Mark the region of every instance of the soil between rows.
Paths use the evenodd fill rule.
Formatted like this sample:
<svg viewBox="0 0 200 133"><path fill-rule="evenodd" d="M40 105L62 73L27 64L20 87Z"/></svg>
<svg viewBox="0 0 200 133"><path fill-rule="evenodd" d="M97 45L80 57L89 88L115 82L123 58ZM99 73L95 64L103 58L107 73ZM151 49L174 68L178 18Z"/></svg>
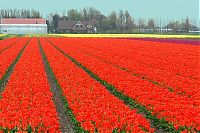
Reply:
<svg viewBox="0 0 200 133"><path fill-rule="evenodd" d="M14 45L18 42L20 41L18 40L12 43L8 46L4 48L4 49L0 51L0 55L1 54L8 49Z"/></svg>
<svg viewBox="0 0 200 133"><path fill-rule="evenodd" d="M113 86L111 87L112 89L109 89L110 84L109 84L106 82L105 82L96 75L94 74L88 69L79 62L69 55L67 54L59 48L52 42L50 40L46 39L52 46L64 55L69 59L75 64L88 74L90 75L90 77L98 81L98 83L99 81L101 85L105 86L110 93L119 99L124 102L124 104L130 108L131 110L133 107L132 103L127 102L123 100L123 97L122 100L120 96L119 98L116 94L115 96L116 93L116 91L117 90L113 89ZM138 113L143 115L144 117L148 119L150 123L152 128L156 129L155 132L156 133L166 133L168 132L164 130L166 129L161 128L157 128L155 124L153 123L155 122L147 117L148 113L146 112L140 112L140 113L138 112ZM120 93L119 91L118 93ZM136 109L138 110L138 108Z"/></svg>
<svg viewBox="0 0 200 133"><path fill-rule="evenodd" d="M17 56L10 66L9 66L4 75L2 78L1 80L0 78L0 97L1 95L1 94L4 90L9 81L11 75L13 71L15 66L18 62L22 55L26 47L30 41L30 38L26 43L24 47L22 48ZM16 43L17 43L16 41L13 45Z"/></svg>
<svg viewBox="0 0 200 133"><path fill-rule="evenodd" d="M74 131L71 124L70 125L70 120L66 115L64 110L64 106L61 99L60 100L61 94L59 92L59 88L58 88L54 78L49 71L48 66L46 59L45 59L41 49L41 45L39 44L40 49L40 53L42 57L43 62L45 70L48 80L51 90L53 94L53 98L52 98L58 115L60 126L60 130L61 128L62 133L74 133Z"/></svg>

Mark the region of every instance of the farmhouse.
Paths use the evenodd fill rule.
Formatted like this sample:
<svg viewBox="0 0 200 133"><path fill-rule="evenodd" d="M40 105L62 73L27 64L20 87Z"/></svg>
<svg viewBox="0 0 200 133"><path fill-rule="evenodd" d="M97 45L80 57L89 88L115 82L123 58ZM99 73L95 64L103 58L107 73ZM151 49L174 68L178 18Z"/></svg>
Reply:
<svg viewBox="0 0 200 133"><path fill-rule="evenodd" d="M47 34L47 28L46 19L40 19L36 18L38 19L28 18L1 18L0 21L0 33L5 34Z"/></svg>
<svg viewBox="0 0 200 133"><path fill-rule="evenodd" d="M61 33L96 33L97 31L96 27L95 26L94 27L95 23L94 21L75 21L63 20L59 20L58 23L58 25L55 30L57 30L54 32Z"/></svg>

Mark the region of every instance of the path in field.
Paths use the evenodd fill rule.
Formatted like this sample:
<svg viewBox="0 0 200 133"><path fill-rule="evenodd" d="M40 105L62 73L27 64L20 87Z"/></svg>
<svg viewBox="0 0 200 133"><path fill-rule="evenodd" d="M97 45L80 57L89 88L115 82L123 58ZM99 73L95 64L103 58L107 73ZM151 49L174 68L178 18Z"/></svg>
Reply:
<svg viewBox="0 0 200 133"><path fill-rule="evenodd" d="M200 111L198 101L191 101L191 99L184 97L180 97L173 93L171 93L167 90L157 86L144 80L139 79L126 73L125 72L105 63L100 61L95 58L82 53L72 48L71 47L72 42L65 40L69 43L62 44L58 39L49 39L53 42L57 44L55 45L62 50L67 54L71 56L85 66L102 79L113 85L120 91L129 96L137 101L141 104L145 106L160 118L163 117L170 122L171 122L176 126L188 126L188 127L192 126L196 127L195 124L199 125Z"/></svg>
<svg viewBox="0 0 200 133"><path fill-rule="evenodd" d="M39 52L39 49L36 38L30 40L30 42L27 46L20 59L16 65L14 70L5 89L2 93L2 97L0 100L0 126L4 128L9 127L7 128L13 129L16 125L22 133L27 129L29 124L35 131L37 127L39 132L47 132L47 130L54 133L59 132L59 124L56 111L52 99L53 96L50 90L47 79L44 69L41 56Z"/></svg>
<svg viewBox="0 0 200 133"><path fill-rule="evenodd" d="M40 39L43 48L47 56L47 60L48 60L53 71L65 95L70 107L73 111L76 118L81 124L83 128L91 132L95 131L94 125L99 132L111 132L117 127L121 129L127 124L127 128L133 131L138 132L143 131L142 127L148 130L152 130L150 127L150 123L141 115L137 114L135 109L132 110L128 107L122 102L108 92L105 87L100 84L85 73L82 69L78 67L61 53L52 46L44 39Z"/></svg>
<svg viewBox="0 0 200 133"><path fill-rule="evenodd" d="M138 76L146 79L158 85L163 86L172 91L180 95L184 95L193 98L200 95L198 89L200 86L199 77L200 73L199 72L199 68L200 64L198 62L200 55L200 48L196 46L186 46L182 47L176 46L172 48L168 44L168 46L163 47L163 44L140 44L127 44L131 42L130 40L126 45L123 41L110 44L114 42L114 39L110 40L101 43L97 41L99 43L93 43L90 39L86 39L81 41L78 39L72 39L65 42L60 43L66 43L70 44L71 48L74 48L84 53L92 56L98 59L121 69L125 71ZM151 52L147 52L147 48L149 51L153 48L152 53L154 52L156 54L150 54ZM169 53L169 51L173 51L170 54L175 53L170 58ZM173 49L180 51L178 52L174 51ZM161 55L162 52L162 57L157 55ZM184 54L184 50L188 50L185 52ZM183 56L187 55L188 57ZM130 46L135 45L137 46Z"/></svg>
<svg viewBox="0 0 200 133"><path fill-rule="evenodd" d="M40 40L38 37L38 43L40 48L40 52L42 56L46 74L48 79L51 90L53 94L53 98L52 98L54 102L58 116L60 124L60 128L61 132L66 133L73 133L76 131L73 129L73 125L69 122L71 121L69 117L67 115L68 112L67 112L65 108L66 108L66 103L63 102L62 98L62 94L60 92L59 87L55 78L54 75L50 69L51 69L49 65L44 52L41 46Z"/></svg>

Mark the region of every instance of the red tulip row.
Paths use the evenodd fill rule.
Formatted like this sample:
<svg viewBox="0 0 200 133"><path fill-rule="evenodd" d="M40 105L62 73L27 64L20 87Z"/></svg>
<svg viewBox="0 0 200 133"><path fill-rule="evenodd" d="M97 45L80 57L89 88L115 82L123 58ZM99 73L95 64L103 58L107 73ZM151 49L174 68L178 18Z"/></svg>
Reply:
<svg viewBox="0 0 200 133"><path fill-rule="evenodd" d="M18 38L11 38L4 40L0 41L0 54L1 52L1 51L10 45L20 39Z"/></svg>
<svg viewBox="0 0 200 133"><path fill-rule="evenodd" d="M162 85L173 88L174 92L180 95L196 98L198 95L198 100L200 100L200 94L198 90L200 86L200 80L199 74L200 76L199 67L199 53L200 47L196 46L186 45L171 45L168 43L157 43L141 41L128 40L100 39L102 40L96 39L89 39L85 38L83 39L72 39L64 41L65 43L76 44L71 46L72 47L81 50L98 58L105 61L120 67L132 74L138 74L146 77L150 80L157 82ZM61 42L64 40L62 38Z"/></svg>
<svg viewBox="0 0 200 133"><path fill-rule="evenodd" d="M52 100L52 94L46 77L42 60L37 42L35 38L30 41L22 55L18 63L17 63L8 83L5 89L2 93L2 97L0 100L0 129L8 128L10 130L15 128L20 132L25 132L25 130L31 132L30 126L32 129L32 131L37 130L40 132L46 132L48 131L52 133L60 132L59 129L59 124L56 111L54 104ZM23 46L27 39L25 38L16 46L11 53L15 53L19 47Z"/></svg>
<svg viewBox="0 0 200 133"><path fill-rule="evenodd" d="M22 48L23 48L28 40L28 38L24 38L20 40L16 43L16 44L8 49L2 53L0 55L0 80L5 73L8 68L15 59L19 53Z"/></svg>
<svg viewBox="0 0 200 133"><path fill-rule="evenodd" d="M128 65L130 66L125 68L126 72L130 73L130 75L132 71L130 70L137 69L141 71L145 69L140 69L139 67L135 67L134 64L130 64L134 62L128 62L125 58L122 57L127 56L131 56L130 57L134 54L131 55L129 54L121 56L121 57L117 56L117 55L119 52L120 51L116 49L114 52L115 47L115 43L114 45L110 44L112 47L113 45L113 51L110 55L109 50L103 47L100 50L99 48L100 46L95 44L91 44L89 47L90 42L89 44L90 39L87 43L85 41L89 39L86 39L79 43L77 41L79 40L73 39L68 40L70 41L64 42L65 43L67 43L71 44L70 47L80 51L81 52L92 56L96 58L109 64L111 64L116 67L119 66L121 69L125 67L123 65L127 63L127 62L131 65ZM182 88L175 88L174 92L175 92L178 94L182 93L181 95L185 96L185 95L190 97L191 99L192 97L192 101L196 101L195 102L200 100L200 93L197 88L199 88L200 87L198 81L193 81L189 79L188 78L187 82L182 82L178 83L181 84L186 85ZM149 78L153 77L153 79L158 77L163 77L163 75L162 74L158 75L154 74L154 73L153 69L152 71L146 71L151 74L154 75ZM106 46L107 44L102 43L99 45L104 45ZM114 53L115 51L115 55L111 55ZM187 87L189 83L190 87ZM134 57L131 59L134 60ZM61 40L61 43L63 43L63 42ZM174 80L168 79L172 81ZM143 65L142 63L141 67ZM141 73L139 72L138 72L136 73ZM158 83L156 82L155 82L153 83ZM118 48L117 45L116 47ZM116 54L116 58L115 57ZM171 76L173 76L172 74ZM145 48L145 45L144 46ZM133 68L130 68L131 67Z"/></svg>
<svg viewBox="0 0 200 133"><path fill-rule="evenodd" d="M197 99L196 101L192 98L185 97L181 97L163 88L153 84L145 80L140 79L129 74L120 69L116 68L111 65L101 61L91 56L84 54L73 48L72 49L74 43L67 39L66 38L65 43L61 43L58 39L53 39L52 37L51 41L56 44L56 46L63 50L64 52L68 54L74 58L97 75L102 79L113 85L120 91L134 99L138 101L142 105L143 105L154 114L159 118L164 118L171 123L177 128L181 126L185 126L189 127L191 126L199 130L200 126L200 103ZM112 56L108 58L115 58ZM148 44L143 44L146 45Z"/></svg>
<svg viewBox="0 0 200 133"><path fill-rule="evenodd" d="M145 132L142 127L151 132L154 130L150 128L150 124L141 114L137 114L136 110L132 110L128 107L121 101L109 93L104 86L100 85L98 82L93 79L86 73L80 68L78 67L61 53L52 46L45 39L41 38L40 41L44 50L51 67L58 81L69 104L69 106L73 111L76 118L80 123L83 128L93 133L96 129L99 132L107 132L105 133L111 132L115 129L121 129L125 128L133 132Z"/></svg>

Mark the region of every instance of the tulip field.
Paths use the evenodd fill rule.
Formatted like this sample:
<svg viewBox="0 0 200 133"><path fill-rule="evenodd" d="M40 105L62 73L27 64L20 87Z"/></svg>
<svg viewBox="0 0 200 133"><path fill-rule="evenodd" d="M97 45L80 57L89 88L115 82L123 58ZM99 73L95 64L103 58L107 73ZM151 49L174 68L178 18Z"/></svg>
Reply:
<svg viewBox="0 0 200 133"><path fill-rule="evenodd" d="M143 38L139 37L135 38L126 37L122 38L112 37L108 38L92 37L45 36L39 37L25 37L14 37L0 40L0 133L13 133L17 132L22 133L82 133L144 133L150 132L163 133L200 133L200 41L195 38L190 39L180 38Z"/></svg>

